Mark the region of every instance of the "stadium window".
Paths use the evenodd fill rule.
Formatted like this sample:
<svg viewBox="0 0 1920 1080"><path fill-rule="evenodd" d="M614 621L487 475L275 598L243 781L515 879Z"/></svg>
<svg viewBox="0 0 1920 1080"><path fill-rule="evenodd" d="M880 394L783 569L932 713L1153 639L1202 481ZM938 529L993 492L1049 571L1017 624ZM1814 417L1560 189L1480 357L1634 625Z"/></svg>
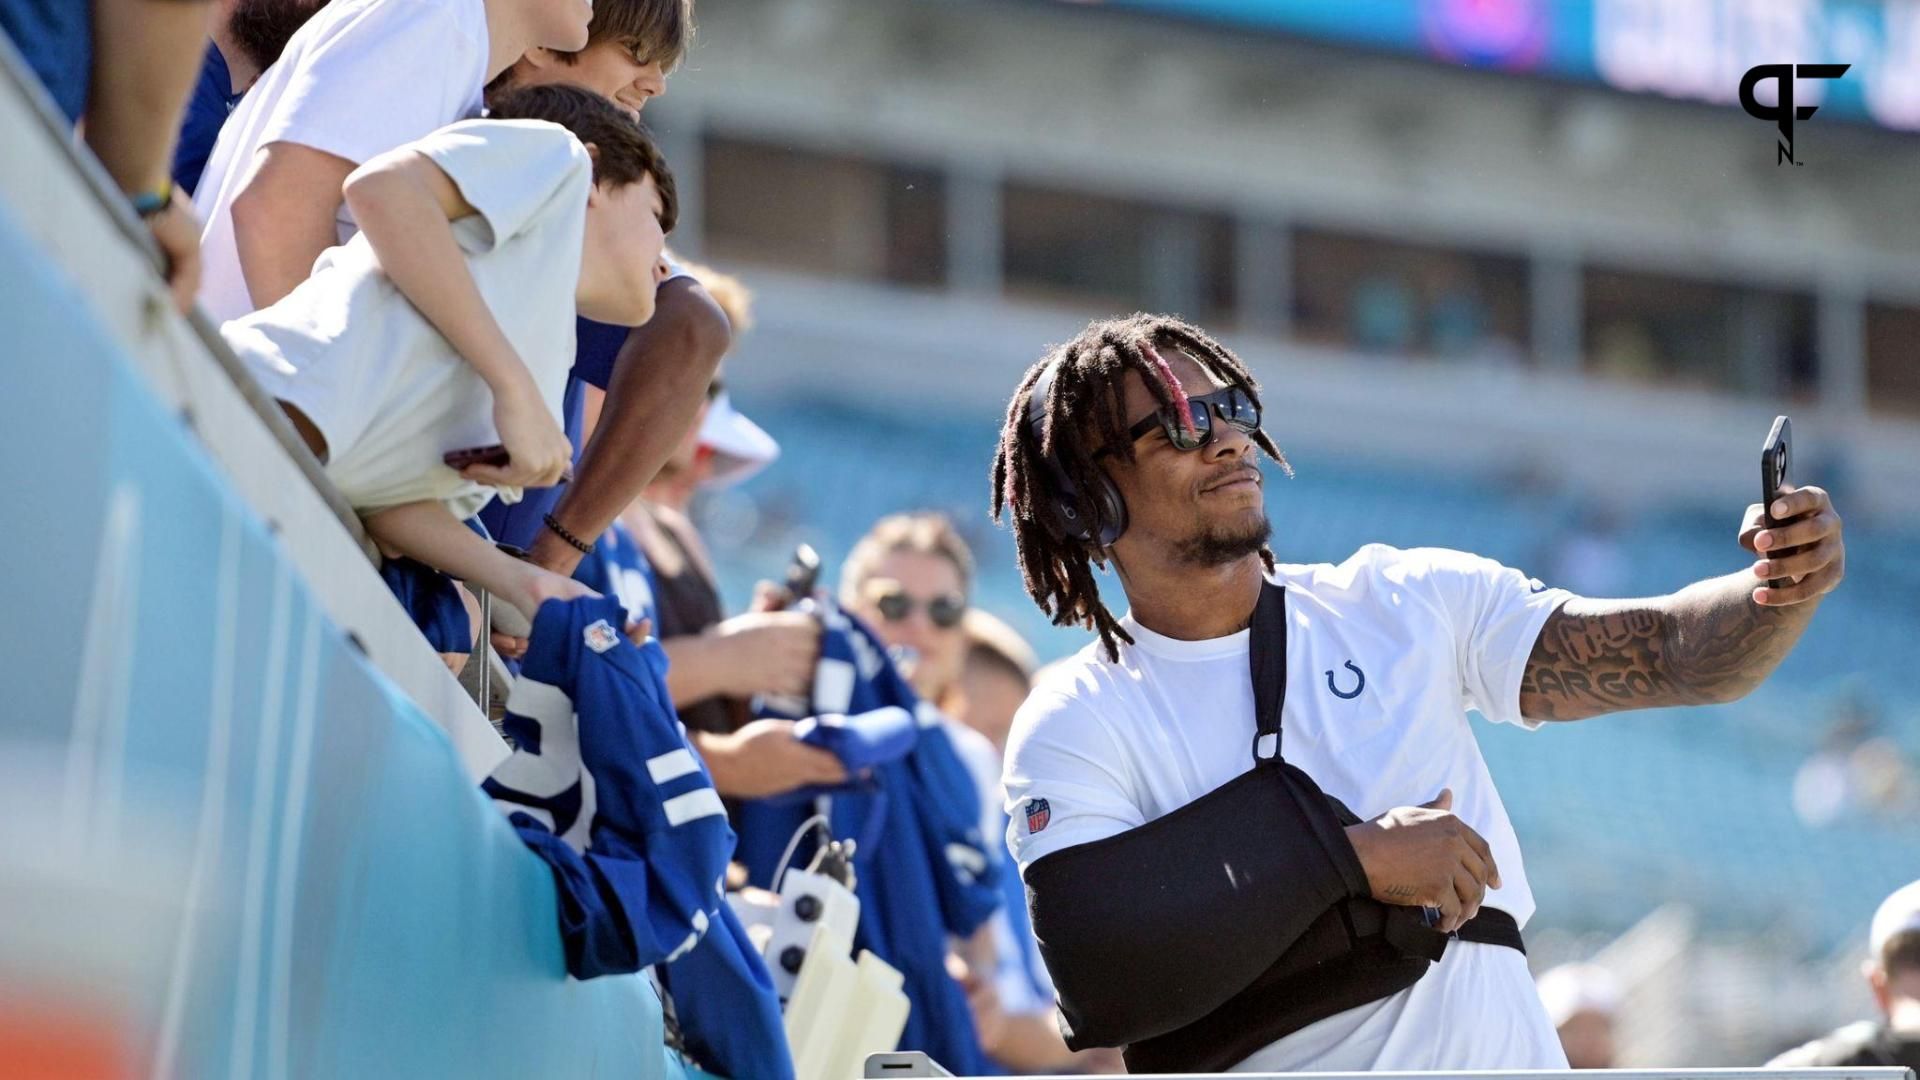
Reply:
<svg viewBox="0 0 1920 1080"><path fill-rule="evenodd" d="M1009 182L1002 193L1003 288L1013 297L1111 312L1141 310L1172 312L1215 327L1232 323L1235 272L1233 226L1226 216L1020 182Z"/></svg>
<svg viewBox="0 0 1920 1080"><path fill-rule="evenodd" d="M1365 234L1306 227L1296 230L1292 241L1293 329L1301 340L1368 351L1465 359L1507 365L1524 363L1529 352L1529 287L1527 260L1518 256L1393 241Z"/></svg>
<svg viewBox="0 0 1920 1080"><path fill-rule="evenodd" d="M707 248L715 261L743 261L862 280L933 286L946 282L946 202L944 178L937 172L859 158L710 135L704 145L703 173Z"/></svg>
<svg viewBox="0 0 1920 1080"><path fill-rule="evenodd" d="M1586 370L1602 376L1756 395L1810 394L1817 388L1818 370L1815 349L1815 305L1812 296L1635 271L1589 267L1584 274L1583 340Z"/></svg>
<svg viewBox="0 0 1920 1080"><path fill-rule="evenodd" d="M1920 343L1920 308L1869 302L1866 314L1867 390L1869 409L1884 413L1920 417Z"/></svg>

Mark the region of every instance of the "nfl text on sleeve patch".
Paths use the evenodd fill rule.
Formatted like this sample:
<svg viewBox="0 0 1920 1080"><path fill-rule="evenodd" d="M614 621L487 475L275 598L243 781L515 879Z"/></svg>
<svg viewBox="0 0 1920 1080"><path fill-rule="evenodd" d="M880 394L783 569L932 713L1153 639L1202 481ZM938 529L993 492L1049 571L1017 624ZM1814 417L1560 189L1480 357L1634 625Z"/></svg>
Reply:
<svg viewBox="0 0 1920 1080"><path fill-rule="evenodd" d="M619 643L621 637L607 620L601 619L595 621L583 630L584 644L595 653L605 653Z"/></svg>
<svg viewBox="0 0 1920 1080"><path fill-rule="evenodd" d="M1034 834L1044 830L1050 822L1050 806L1048 800L1044 798L1030 798L1027 803L1026 812L1026 821L1029 834Z"/></svg>

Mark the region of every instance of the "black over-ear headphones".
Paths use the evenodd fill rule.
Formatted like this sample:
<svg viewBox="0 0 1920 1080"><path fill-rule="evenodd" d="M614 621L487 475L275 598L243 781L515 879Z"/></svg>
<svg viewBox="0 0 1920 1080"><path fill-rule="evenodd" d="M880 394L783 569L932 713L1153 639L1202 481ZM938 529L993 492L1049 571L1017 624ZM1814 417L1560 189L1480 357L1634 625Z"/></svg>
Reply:
<svg viewBox="0 0 1920 1080"><path fill-rule="evenodd" d="M1107 549L1124 533L1128 523L1127 509L1122 497L1109 478L1096 466L1097 485L1091 496L1096 521L1085 521L1078 508L1080 490L1056 456L1039 454L1056 497L1037 499L1036 514L1050 534ZM1047 397L1061 361L1057 359L1048 364L1031 389L1025 416L1028 433L1037 452L1042 445Z"/></svg>

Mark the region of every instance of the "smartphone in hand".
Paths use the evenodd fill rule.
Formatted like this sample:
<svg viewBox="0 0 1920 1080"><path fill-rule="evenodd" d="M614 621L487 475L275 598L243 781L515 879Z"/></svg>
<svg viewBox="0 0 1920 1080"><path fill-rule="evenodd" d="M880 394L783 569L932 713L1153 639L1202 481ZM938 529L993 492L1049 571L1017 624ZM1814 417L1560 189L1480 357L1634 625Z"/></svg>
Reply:
<svg viewBox="0 0 1920 1080"><path fill-rule="evenodd" d="M1773 502L1787 482L1791 453L1791 425L1788 416L1780 415L1775 419L1763 447L1761 461L1763 491L1761 503L1765 528L1772 529L1783 523L1773 515L1771 508ZM1789 582L1783 578L1775 578L1768 581L1769 588L1784 588ZM1771 558L1781 554L1784 549L1775 549L1765 553Z"/></svg>
<svg viewBox="0 0 1920 1080"><path fill-rule="evenodd" d="M796 549L787 569L784 584L790 603L796 603L812 595L816 587L821 564L818 554L809 544L801 543Z"/></svg>
<svg viewBox="0 0 1920 1080"><path fill-rule="evenodd" d="M459 471L476 464L498 467L504 467L510 463L510 456L505 446L501 444L449 451L443 455L443 461L450 468Z"/></svg>
<svg viewBox="0 0 1920 1080"><path fill-rule="evenodd" d="M508 451L501 443L488 446L449 451L443 455L443 463L456 471L460 471L472 465L483 465L495 467L504 467L510 464L511 459ZM573 477L571 464L563 469L560 482L570 482Z"/></svg>

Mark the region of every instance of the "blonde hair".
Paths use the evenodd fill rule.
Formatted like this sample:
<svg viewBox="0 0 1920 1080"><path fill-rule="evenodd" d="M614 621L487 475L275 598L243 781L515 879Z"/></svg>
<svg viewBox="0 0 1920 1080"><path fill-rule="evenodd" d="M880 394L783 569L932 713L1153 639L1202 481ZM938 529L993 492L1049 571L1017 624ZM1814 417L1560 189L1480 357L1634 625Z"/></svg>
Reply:
<svg viewBox="0 0 1920 1080"><path fill-rule="evenodd" d="M901 552L935 555L947 559L957 570L964 593L970 595L974 569L974 561L969 547L946 515L936 512L914 512L890 515L879 520L851 550L842 566L840 593L842 603L858 603L860 589L886 555Z"/></svg>
<svg viewBox="0 0 1920 1080"><path fill-rule="evenodd" d="M970 608L963 617L962 628L967 641L966 664L979 663L1004 672L1030 688L1039 665L1036 653L1020 634L1003 620L979 608Z"/></svg>
<svg viewBox="0 0 1920 1080"><path fill-rule="evenodd" d="M754 324L752 307L753 294L750 288L738 278L707 265L680 258L669 251L669 256L700 283L723 311L735 336L744 335Z"/></svg>

